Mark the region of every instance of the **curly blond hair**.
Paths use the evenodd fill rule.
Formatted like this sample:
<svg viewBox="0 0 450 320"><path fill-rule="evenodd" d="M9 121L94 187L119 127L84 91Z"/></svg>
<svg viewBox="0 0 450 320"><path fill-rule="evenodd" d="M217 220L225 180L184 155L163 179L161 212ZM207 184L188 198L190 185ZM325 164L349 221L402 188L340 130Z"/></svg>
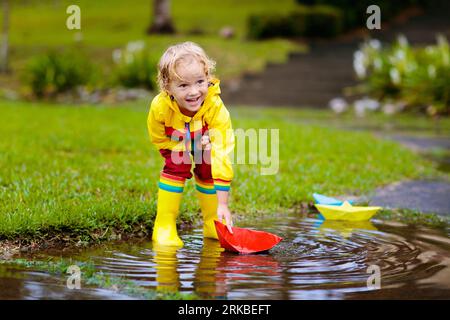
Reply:
<svg viewBox="0 0 450 320"><path fill-rule="evenodd" d="M208 57L203 49L198 44L191 42L184 42L169 47L162 56L158 64L158 70L157 81L161 91L167 91L170 81L175 78L181 79L176 72L176 68L179 62L191 58L196 59L199 63L203 64L208 81L214 77L213 72L215 69L216 62Z"/></svg>

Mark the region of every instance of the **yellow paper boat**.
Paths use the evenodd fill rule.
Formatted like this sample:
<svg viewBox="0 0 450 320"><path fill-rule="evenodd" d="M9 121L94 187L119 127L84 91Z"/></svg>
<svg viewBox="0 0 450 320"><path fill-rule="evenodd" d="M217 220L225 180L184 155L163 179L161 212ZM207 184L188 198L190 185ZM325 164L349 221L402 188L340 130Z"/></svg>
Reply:
<svg viewBox="0 0 450 320"><path fill-rule="evenodd" d="M323 216L327 220L335 220L358 221L363 221L371 219L381 208L381 207L352 206L349 202L345 201L341 206L331 205L325 205L315 204L315 206Z"/></svg>

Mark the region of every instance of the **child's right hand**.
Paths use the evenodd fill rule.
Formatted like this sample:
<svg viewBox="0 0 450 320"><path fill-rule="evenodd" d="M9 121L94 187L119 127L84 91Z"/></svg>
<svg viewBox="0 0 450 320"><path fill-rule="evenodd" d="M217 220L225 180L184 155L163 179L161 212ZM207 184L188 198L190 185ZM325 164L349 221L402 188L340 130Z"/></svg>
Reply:
<svg viewBox="0 0 450 320"><path fill-rule="evenodd" d="M205 150L209 150L211 149L211 145L210 140L208 135L204 135L201 137L201 141L202 149Z"/></svg>

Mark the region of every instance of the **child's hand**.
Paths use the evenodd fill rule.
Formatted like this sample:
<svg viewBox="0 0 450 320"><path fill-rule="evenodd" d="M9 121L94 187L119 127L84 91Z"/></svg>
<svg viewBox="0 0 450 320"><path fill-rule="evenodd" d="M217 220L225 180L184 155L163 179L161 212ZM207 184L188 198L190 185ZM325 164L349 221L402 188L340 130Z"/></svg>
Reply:
<svg viewBox="0 0 450 320"><path fill-rule="evenodd" d="M210 140L208 135L204 135L201 137L201 141L202 149L205 150L209 150L211 149L211 145Z"/></svg>
<svg viewBox="0 0 450 320"><path fill-rule="evenodd" d="M225 219L226 225L230 233L233 234L232 228L233 224L231 216L231 213L227 205L225 204L218 204L217 213L219 221L222 222L224 218Z"/></svg>

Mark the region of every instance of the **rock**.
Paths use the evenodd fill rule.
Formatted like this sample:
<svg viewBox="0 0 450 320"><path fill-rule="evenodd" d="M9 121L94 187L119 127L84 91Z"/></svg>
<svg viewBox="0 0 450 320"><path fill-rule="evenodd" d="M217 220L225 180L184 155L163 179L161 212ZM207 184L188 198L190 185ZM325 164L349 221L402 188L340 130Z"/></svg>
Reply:
<svg viewBox="0 0 450 320"><path fill-rule="evenodd" d="M30 251L30 247L28 246L22 246L24 247L20 247L20 252L22 253L26 253Z"/></svg>
<svg viewBox="0 0 450 320"><path fill-rule="evenodd" d="M234 37L235 35L235 33L234 28L229 26L224 26L226 27L221 28L219 32L220 37L227 39L230 39Z"/></svg>
<svg viewBox="0 0 450 320"><path fill-rule="evenodd" d="M348 106L348 103L343 98L337 97L338 98L333 98L333 99L329 101L329 106L334 112L338 114L342 113L347 110Z"/></svg>
<svg viewBox="0 0 450 320"><path fill-rule="evenodd" d="M96 104L100 103L102 99L101 98L101 94L99 90L98 90L96 91L95 91L89 96L88 101L89 103Z"/></svg>
<svg viewBox="0 0 450 320"><path fill-rule="evenodd" d="M229 80L227 84L227 90L232 93L235 92L237 92L240 88L240 80L236 79L232 79L234 80Z"/></svg>
<svg viewBox="0 0 450 320"><path fill-rule="evenodd" d="M10 100L15 101L19 99L20 97L18 93L12 90L8 89L2 89L0 92L0 97L2 97L6 99L6 100Z"/></svg>

